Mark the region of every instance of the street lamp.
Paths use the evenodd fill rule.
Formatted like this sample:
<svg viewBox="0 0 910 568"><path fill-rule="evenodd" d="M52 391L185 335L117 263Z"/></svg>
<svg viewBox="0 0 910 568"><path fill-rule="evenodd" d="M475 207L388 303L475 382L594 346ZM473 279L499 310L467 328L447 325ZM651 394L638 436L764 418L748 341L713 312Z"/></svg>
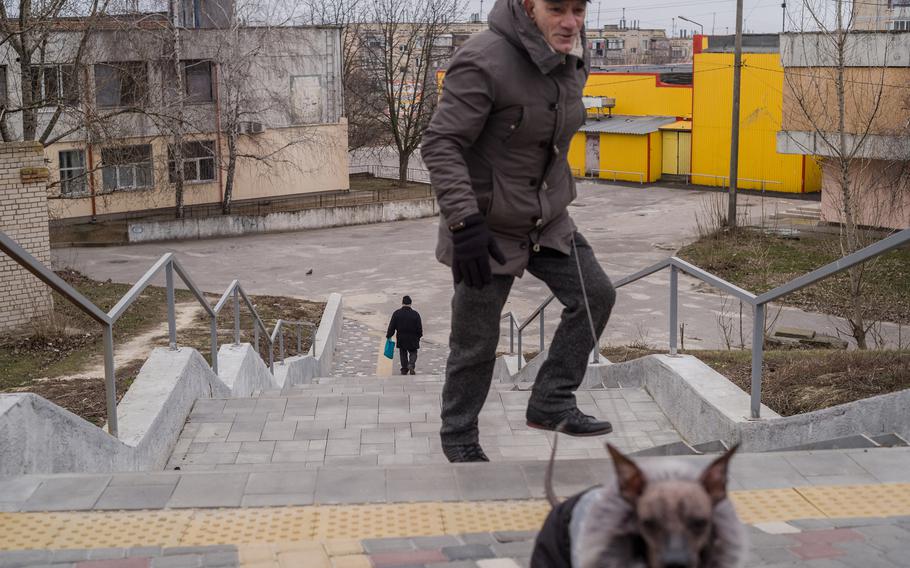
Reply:
<svg viewBox="0 0 910 568"><path fill-rule="evenodd" d="M699 26L701 31L701 35L704 35L704 26L696 21L692 20L680 15L681 16L678 16L680 19Z"/></svg>

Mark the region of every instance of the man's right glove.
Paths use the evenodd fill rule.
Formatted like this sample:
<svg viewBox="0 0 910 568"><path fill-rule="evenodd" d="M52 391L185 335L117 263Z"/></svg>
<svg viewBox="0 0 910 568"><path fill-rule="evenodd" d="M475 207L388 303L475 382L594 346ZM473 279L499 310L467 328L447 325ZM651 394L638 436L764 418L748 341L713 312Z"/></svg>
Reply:
<svg viewBox="0 0 910 568"><path fill-rule="evenodd" d="M468 287L481 288L492 281L492 274L489 261L491 256L501 265L506 264L506 259L488 228L482 215L478 213L465 218L457 228L453 228L453 236L454 250L452 268L455 283L457 284L463 280Z"/></svg>

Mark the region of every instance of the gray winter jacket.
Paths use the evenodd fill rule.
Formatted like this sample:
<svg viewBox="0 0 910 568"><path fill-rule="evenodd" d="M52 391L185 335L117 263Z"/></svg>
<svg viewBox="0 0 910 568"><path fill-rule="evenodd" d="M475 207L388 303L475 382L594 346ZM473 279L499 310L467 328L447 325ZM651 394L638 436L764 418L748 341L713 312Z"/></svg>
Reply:
<svg viewBox="0 0 910 568"><path fill-rule="evenodd" d="M498 0L488 17L490 29L471 37L457 52L446 73L441 100L422 142L422 157L429 170L441 212L437 257L441 262L452 265L452 237L448 227L475 213L482 212L508 263L503 266L491 260L493 274L522 275L533 249L547 247L569 254L574 226L566 208L576 196L575 185L566 157L572 137L585 120L586 113L581 98L589 68L583 35L578 56L555 53L525 11L520 0Z"/></svg>

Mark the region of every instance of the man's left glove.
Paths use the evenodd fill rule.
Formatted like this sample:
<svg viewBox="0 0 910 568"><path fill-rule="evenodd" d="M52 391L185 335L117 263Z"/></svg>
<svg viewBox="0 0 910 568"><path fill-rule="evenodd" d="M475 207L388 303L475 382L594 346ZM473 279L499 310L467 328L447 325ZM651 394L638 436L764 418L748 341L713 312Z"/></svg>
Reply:
<svg viewBox="0 0 910 568"><path fill-rule="evenodd" d="M465 218L458 228L453 228L453 238L454 250L452 267L454 282L457 284L463 280L468 287L481 288L492 281L492 274L489 261L491 256L501 265L506 264L506 259L488 228L482 215L478 213Z"/></svg>

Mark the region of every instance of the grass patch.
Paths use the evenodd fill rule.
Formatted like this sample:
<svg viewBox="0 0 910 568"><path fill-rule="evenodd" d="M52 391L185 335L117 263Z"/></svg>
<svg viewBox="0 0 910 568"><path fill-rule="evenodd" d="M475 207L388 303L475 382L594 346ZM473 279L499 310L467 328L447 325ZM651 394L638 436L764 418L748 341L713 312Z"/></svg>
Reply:
<svg viewBox="0 0 910 568"><path fill-rule="evenodd" d="M743 288L757 294L762 293L842 257L836 235L810 235L795 239L765 234L757 230L743 229L730 233L724 233L714 237L704 237L680 250L678 256ZM866 319L870 321L887 321L905 324L910 323L910 247L889 252L865 264ZM848 273L841 273L782 298L780 302L803 309L845 317L851 312Z"/></svg>
<svg viewBox="0 0 910 568"><path fill-rule="evenodd" d="M829 350L771 350L764 353L762 402L780 415L787 416L809 412L870 397L899 391L910 388L910 350L833 351ZM698 350L688 352L728 378L745 392L749 393L751 384L751 352L740 350L719 351L709 350ZM602 353L613 362L621 362L664 351L623 347L608 347Z"/></svg>
<svg viewBox="0 0 910 568"><path fill-rule="evenodd" d="M103 354L102 327L59 295L54 294L54 312L48 317L37 320L18 334L0 336L0 392L33 392L98 425L107 420L103 374L82 378L65 378L88 371L101 363ZM149 286L114 326L115 347L161 326L167 319L166 292L164 288ZM278 318L319 323L325 304L292 298L268 296L250 296L266 326L271 330ZM129 285L96 281L70 269L56 273L104 311L109 311L129 289ZM209 360L210 348L210 322L204 311L188 329L178 329L178 345L196 348ZM145 360L137 360L120 365L116 370L118 402L136 377ZM218 345L233 341L233 310L229 303L218 317ZM252 316L245 306L241 310L241 341L252 342ZM287 355L297 354L295 329L285 331ZM153 338L148 347L167 346L168 340L166 332ZM177 303L196 302L188 291L176 290ZM303 352L309 349L313 327L304 327ZM265 347L261 349L267 361L268 352ZM216 299L213 295L209 302L213 304Z"/></svg>

